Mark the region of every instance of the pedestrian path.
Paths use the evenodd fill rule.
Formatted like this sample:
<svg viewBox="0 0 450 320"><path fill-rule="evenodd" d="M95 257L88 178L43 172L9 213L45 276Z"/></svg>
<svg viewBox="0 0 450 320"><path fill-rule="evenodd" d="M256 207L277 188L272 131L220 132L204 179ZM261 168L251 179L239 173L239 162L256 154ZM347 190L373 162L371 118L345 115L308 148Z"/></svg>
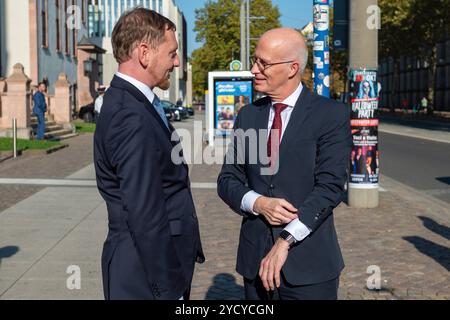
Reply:
<svg viewBox="0 0 450 320"><path fill-rule="evenodd" d="M73 174L48 180L41 190L0 213L0 299L103 299L100 263L102 247L107 231L107 214L105 205L96 188L92 186L95 177L93 165L91 164ZM381 182L384 192L380 192L380 207L372 209L349 208L344 202L335 210L334 219L346 266L342 274L339 295L339 299L450 299L450 209L447 204L383 176ZM227 207L217 195L215 184L221 165L191 165L191 177L193 192L206 259L205 263L197 266L192 285L192 298L200 300L207 299L243 299L243 279L235 272L235 263L241 218ZM366 283L379 275L380 290L369 290ZM80 289L76 288L78 271L80 271ZM87 184L74 186L77 181ZM12 180L24 178L8 176ZM62 185L61 181L71 182L67 185Z"/></svg>
<svg viewBox="0 0 450 320"><path fill-rule="evenodd" d="M386 123L380 123L378 130L381 132L399 135L415 138L423 139L438 142L446 143L450 143L450 132L445 131L433 130L412 127L401 125Z"/></svg>

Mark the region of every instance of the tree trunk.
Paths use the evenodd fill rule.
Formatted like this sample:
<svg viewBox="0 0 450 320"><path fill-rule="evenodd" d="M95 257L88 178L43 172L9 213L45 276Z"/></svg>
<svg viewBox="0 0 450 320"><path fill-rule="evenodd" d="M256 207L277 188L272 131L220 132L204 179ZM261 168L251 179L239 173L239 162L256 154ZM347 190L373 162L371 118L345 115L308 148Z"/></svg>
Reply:
<svg viewBox="0 0 450 320"><path fill-rule="evenodd" d="M432 49L432 52L430 58L429 74L428 83L428 101L429 105L433 107L434 109L436 108L435 101L435 92L436 82L437 60L437 47L435 44Z"/></svg>
<svg viewBox="0 0 450 320"><path fill-rule="evenodd" d="M400 79L399 75L400 71L400 67L399 58L397 57L393 57L394 63L393 77L393 81L391 95L390 108L392 113L395 113L396 104L398 92L399 84L399 79Z"/></svg>

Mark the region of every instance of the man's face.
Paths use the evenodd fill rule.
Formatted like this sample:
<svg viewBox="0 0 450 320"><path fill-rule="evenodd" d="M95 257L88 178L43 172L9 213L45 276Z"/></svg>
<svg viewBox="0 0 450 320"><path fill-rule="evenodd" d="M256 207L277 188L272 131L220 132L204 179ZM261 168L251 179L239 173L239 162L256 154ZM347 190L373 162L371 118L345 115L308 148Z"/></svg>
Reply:
<svg viewBox="0 0 450 320"><path fill-rule="evenodd" d="M177 52L178 48L178 44L176 40L174 30L166 30L165 35L165 41L160 44L153 56L151 61L149 65L148 71L152 74L152 77L155 81L157 86L164 90L161 86L167 86L167 82L169 82L171 72L180 65L179 58Z"/></svg>
<svg viewBox="0 0 450 320"><path fill-rule="evenodd" d="M38 90L42 93L44 93L46 90L46 85L44 84L40 84Z"/></svg>
<svg viewBox="0 0 450 320"><path fill-rule="evenodd" d="M263 39L258 44L255 53L255 58L261 63L256 63L250 68L255 77L255 90L259 92L269 94L267 95L276 94L282 88L289 79L290 63L267 66L264 70L261 65L280 62L289 60L279 54L279 50L274 50L270 44L270 42Z"/></svg>

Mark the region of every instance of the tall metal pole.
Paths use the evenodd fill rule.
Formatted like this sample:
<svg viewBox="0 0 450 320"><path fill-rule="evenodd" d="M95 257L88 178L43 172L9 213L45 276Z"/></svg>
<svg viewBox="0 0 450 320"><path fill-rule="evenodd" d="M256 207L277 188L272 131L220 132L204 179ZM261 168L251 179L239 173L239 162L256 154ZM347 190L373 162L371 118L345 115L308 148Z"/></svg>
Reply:
<svg viewBox="0 0 450 320"><path fill-rule="evenodd" d="M246 45L247 41L246 36L247 35L246 28L246 1L248 0L242 0L241 2L240 15L240 41L241 45L240 58L243 68L243 70L247 70L247 61L246 57L247 53Z"/></svg>
<svg viewBox="0 0 450 320"><path fill-rule="evenodd" d="M330 97L329 58L329 13L330 11L329 0L314 0L313 4L314 34L314 50L313 48L314 56L314 92L319 95Z"/></svg>
<svg viewBox="0 0 450 320"><path fill-rule="evenodd" d="M249 70L251 68L250 63L250 0L246 0L246 28L247 36L246 51L247 49L246 56L246 60L247 70Z"/></svg>
<svg viewBox="0 0 450 320"><path fill-rule="evenodd" d="M378 58L378 44L379 10L376 0L359 0L350 2L349 55L349 101L351 108L351 119L353 139L353 145L351 167L348 193L349 205L358 208L373 208L379 206L379 192L378 179L379 175L378 128L377 112L379 97L377 76Z"/></svg>

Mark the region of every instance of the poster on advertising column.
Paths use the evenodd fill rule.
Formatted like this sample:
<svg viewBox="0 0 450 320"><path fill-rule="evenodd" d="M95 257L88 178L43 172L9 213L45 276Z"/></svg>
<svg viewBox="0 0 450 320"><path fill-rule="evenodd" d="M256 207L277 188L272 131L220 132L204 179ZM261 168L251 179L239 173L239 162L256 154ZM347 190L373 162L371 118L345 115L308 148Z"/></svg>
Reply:
<svg viewBox="0 0 450 320"><path fill-rule="evenodd" d="M350 173L350 178L349 182L352 188L377 188L379 181L379 161L378 138L378 126L379 122L377 118L379 95L376 70L358 70L350 71L350 93L351 115L351 127L353 139L353 146L351 154Z"/></svg>

